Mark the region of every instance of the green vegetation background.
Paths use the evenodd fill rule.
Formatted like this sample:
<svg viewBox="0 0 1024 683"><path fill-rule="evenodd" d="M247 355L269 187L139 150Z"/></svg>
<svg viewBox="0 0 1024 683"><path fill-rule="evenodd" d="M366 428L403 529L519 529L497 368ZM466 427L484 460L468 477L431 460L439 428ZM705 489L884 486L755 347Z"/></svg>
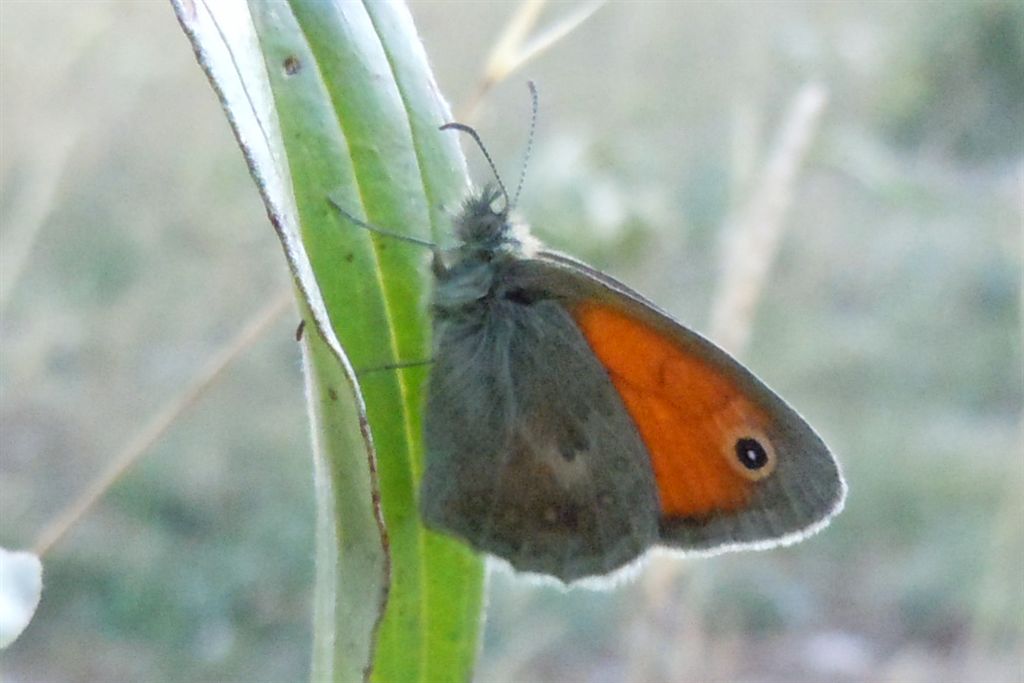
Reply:
<svg viewBox="0 0 1024 683"><path fill-rule="evenodd" d="M507 175L516 174L527 127L526 77L537 80L542 96L540 131L521 206L540 238L611 271L698 329L706 329L722 223L745 186L736 164L764 151L792 94L809 79L829 86L831 102L798 187L780 256L759 308L747 361L817 426L841 457L851 484L848 508L826 533L792 549L685 562L678 580L663 588L644 580L604 593L537 588L498 571L491 579L489 616L478 680L616 681L654 666L696 679L1014 681L1024 678L1024 576L1021 324L1021 215L1024 148L1024 10L1009 2L613 4L491 95L477 123ZM223 116L168 7L160 3L1 4L0 14L0 545L23 548L136 428L183 385L251 313L288 284L284 259ZM49 557L43 604L21 641L0 656L0 672L10 680L302 680L309 668L313 532L311 458L291 319L281 321ZM514 4L421 2L411 6L443 90L457 110L473 93L484 57Z"/></svg>

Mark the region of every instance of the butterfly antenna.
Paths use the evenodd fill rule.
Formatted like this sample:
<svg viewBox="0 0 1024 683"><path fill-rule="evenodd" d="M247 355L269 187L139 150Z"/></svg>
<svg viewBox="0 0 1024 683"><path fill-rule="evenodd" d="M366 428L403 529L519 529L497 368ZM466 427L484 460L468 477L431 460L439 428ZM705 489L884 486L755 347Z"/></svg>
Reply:
<svg viewBox="0 0 1024 683"><path fill-rule="evenodd" d="M525 152L519 180L513 197L512 206L516 205L525 181L526 172L532 151L538 113L538 92L534 82L531 80L527 82L531 97L531 113L530 124Z"/></svg>
<svg viewBox="0 0 1024 683"><path fill-rule="evenodd" d="M507 190L502 180L494 162L476 130L467 125L453 122L442 125L438 130L457 130L465 133L471 136L478 146L484 156L490 167L504 198L506 210L511 209L511 204Z"/></svg>

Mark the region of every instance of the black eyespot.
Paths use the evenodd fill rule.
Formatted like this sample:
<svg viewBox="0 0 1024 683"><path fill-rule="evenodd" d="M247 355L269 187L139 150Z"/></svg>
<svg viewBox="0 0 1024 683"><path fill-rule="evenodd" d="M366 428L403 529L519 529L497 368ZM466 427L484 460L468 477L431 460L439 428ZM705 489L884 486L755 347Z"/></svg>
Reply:
<svg viewBox="0 0 1024 683"><path fill-rule="evenodd" d="M755 439L749 437L745 437L738 440L735 445L735 452L740 463L746 468L750 470L758 470L766 466L769 461L769 457L765 449L760 442Z"/></svg>

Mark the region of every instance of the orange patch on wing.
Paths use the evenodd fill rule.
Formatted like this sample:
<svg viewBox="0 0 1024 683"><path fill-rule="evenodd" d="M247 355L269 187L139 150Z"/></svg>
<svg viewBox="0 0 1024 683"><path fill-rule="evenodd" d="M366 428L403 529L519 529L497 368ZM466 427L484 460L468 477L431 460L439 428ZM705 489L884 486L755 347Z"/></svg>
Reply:
<svg viewBox="0 0 1024 683"><path fill-rule="evenodd" d="M735 457L736 439L752 436L766 444L760 425L765 424L765 414L746 398L731 379L693 351L617 309L592 302L581 302L570 311L599 361L606 368L648 450L659 491L662 514L666 517L702 517L716 511L732 511L744 508L757 479L768 475L770 470L760 475L745 471Z"/></svg>

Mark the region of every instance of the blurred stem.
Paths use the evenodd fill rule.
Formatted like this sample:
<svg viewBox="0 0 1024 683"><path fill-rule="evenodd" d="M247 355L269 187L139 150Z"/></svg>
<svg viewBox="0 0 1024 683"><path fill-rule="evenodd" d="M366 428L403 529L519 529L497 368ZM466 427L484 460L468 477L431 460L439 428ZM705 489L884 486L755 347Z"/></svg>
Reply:
<svg viewBox="0 0 1024 683"><path fill-rule="evenodd" d="M0 317L6 308L35 244L36 239L51 213L70 153L80 136L80 127L73 123L57 131L51 144L38 150L38 154L29 161L27 168L20 172L26 176L25 185L28 194L10 210L10 232L0 253Z"/></svg>
<svg viewBox="0 0 1024 683"><path fill-rule="evenodd" d="M734 215L725 229L725 240L720 277L712 308L711 337L733 355L741 355L748 343L757 305L771 269L785 228L784 217L791 203L795 185L808 148L815 134L827 100L827 92L823 85L812 83L804 86L795 97L769 157L749 198Z"/></svg>
<svg viewBox="0 0 1024 683"><path fill-rule="evenodd" d="M1013 612L1014 601L1006 599L1007 592L1020 586L1020 565L1022 561L1020 520L1024 517L1024 502L1020 495L1022 480L1018 469L1016 475L1007 477L1001 505L991 525L991 535L988 555L985 562L981 565L984 569L980 580L967 639L965 671L976 670L984 658L984 653L997 648L1001 625L1011 621L1021 622L1021 615ZM1019 430L1024 438L1024 415L1022 415Z"/></svg>
<svg viewBox="0 0 1024 683"><path fill-rule="evenodd" d="M808 147L816 132L827 98L825 87L817 84L807 84L796 95L780 130L774 147L746 201L726 226L726 242L717 292L712 304L711 338L732 354L741 356L746 347L758 302L774 260L784 228L783 218L790 203L797 177ZM669 604L685 564L673 557L653 556L644 576L645 612L649 619L657 620L663 606ZM656 670L662 654L649 651L648 639L639 639L631 655L636 676L656 678L665 672ZM676 659L670 666L681 669L685 664Z"/></svg>
<svg viewBox="0 0 1024 683"><path fill-rule="evenodd" d="M32 155L23 161L18 155L0 155L1 174L22 176L21 183L25 189L24 197L12 192L10 205L6 207L3 218L8 227L0 257L0 319L2 317L32 253L37 238L52 213L70 156L83 132L80 112L68 111L52 119L42 118L36 123L46 131L45 144L31 145ZM103 42L116 16L116 8L112 7L107 11L92 11L89 22L80 22L81 31L57 53L48 54L46 60L48 72L60 76L50 86L39 84L40 88L47 87L47 96L66 91L79 81L79 65L92 56L92 47ZM130 94L135 97L140 92L137 87Z"/></svg>
<svg viewBox="0 0 1024 683"><path fill-rule="evenodd" d="M458 119L463 122L470 122L474 120L485 97L491 89L514 72L570 34L594 14L607 0L598 0L581 5L569 14L529 39L528 35L535 25L545 4L546 0L523 0L515 12L511 15L488 57L476 90L459 113Z"/></svg>
<svg viewBox="0 0 1024 683"><path fill-rule="evenodd" d="M252 317L234 339L220 350L186 389L170 401L141 429L125 445L103 471L80 496L44 528L33 545L33 551L41 558L82 518L167 431L187 409L194 405L221 377L226 368L264 334L269 327L289 309L294 294L290 290L281 293Z"/></svg>

